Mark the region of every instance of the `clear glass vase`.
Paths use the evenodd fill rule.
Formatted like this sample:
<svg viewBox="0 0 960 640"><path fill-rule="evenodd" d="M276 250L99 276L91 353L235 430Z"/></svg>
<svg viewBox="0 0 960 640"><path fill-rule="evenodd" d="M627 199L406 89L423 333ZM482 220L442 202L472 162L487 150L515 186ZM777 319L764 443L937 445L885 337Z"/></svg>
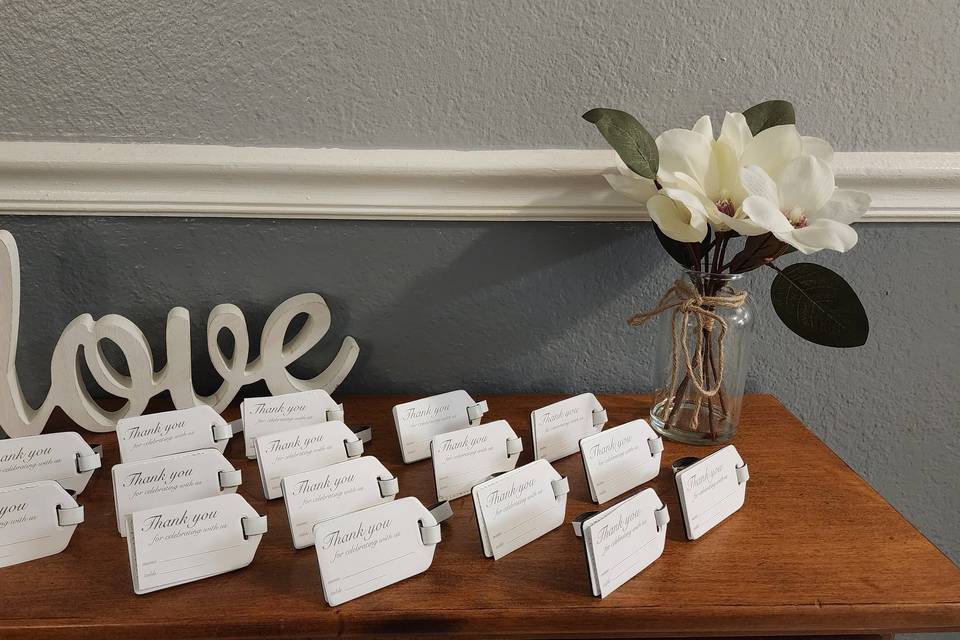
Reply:
<svg viewBox="0 0 960 640"><path fill-rule="evenodd" d="M740 416L752 334L753 312L742 289L742 274L719 274L685 270L673 288L676 304L661 313L657 334L655 383L656 387L651 415L651 426L666 438L684 443L710 445L727 443L734 438Z"/></svg>

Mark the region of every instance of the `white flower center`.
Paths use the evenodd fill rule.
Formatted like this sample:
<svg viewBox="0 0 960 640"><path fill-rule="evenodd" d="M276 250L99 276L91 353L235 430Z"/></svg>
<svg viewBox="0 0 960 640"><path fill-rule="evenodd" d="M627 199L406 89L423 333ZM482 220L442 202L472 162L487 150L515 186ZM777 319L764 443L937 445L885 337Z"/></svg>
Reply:
<svg viewBox="0 0 960 640"><path fill-rule="evenodd" d="M788 212L783 212L786 218L795 229L800 229L808 226L808 220L799 207L795 207Z"/></svg>

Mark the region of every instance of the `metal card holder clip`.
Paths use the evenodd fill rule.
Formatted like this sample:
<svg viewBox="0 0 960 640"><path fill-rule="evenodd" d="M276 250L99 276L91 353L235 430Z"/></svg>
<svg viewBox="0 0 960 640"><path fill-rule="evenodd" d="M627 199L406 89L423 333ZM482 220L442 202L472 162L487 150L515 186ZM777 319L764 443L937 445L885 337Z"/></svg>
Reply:
<svg viewBox="0 0 960 640"><path fill-rule="evenodd" d="M344 421L345 412L342 404L338 404L335 408L327 409L326 412L326 421Z"/></svg>
<svg viewBox="0 0 960 640"><path fill-rule="evenodd" d="M514 456L519 454L523 451L522 438L517 437L515 438L508 438L506 441L506 451L508 459Z"/></svg>
<svg viewBox="0 0 960 640"><path fill-rule="evenodd" d="M603 426L608 420L607 410L601 408L593 410L592 415L593 426L598 429L602 429Z"/></svg>
<svg viewBox="0 0 960 640"><path fill-rule="evenodd" d="M420 528L421 540L424 545L437 545L441 540L441 523L448 519L452 516L453 512L448 501L442 501L431 506L427 509L434 517L436 524L424 526L422 519L418 521Z"/></svg>
<svg viewBox="0 0 960 640"><path fill-rule="evenodd" d="M658 436L657 437L648 439L648 445L651 456L655 456L660 453L664 450L664 446L662 437Z"/></svg>
<svg viewBox="0 0 960 640"><path fill-rule="evenodd" d="M243 429L242 419L240 419L224 424L216 424L212 425L213 438L214 442L220 442L224 440L228 440L234 435L242 431Z"/></svg>
<svg viewBox="0 0 960 640"><path fill-rule="evenodd" d="M346 454L348 458L354 458L362 455L364 451L363 441L361 439L349 440L345 438L343 441Z"/></svg>
<svg viewBox="0 0 960 640"><path fill-rule="evenodd" d="M221 492L222 491L229 488L239 487L242 483L242 472L238 468L233 470L227 471L222 470L218 472L219 483Z"/></svg>
<svg viewBox="0 0 960 640"><path fill-rule="evenodd" d="M247 517L241 517L241 523L244 540L248 540L251 537L265 534L268 530L267 523L267 516L259 516L255 518Z"/></svg>
<svg viewBox="0 0 960 640"><path fill-rule="evenodd" d="M669 512L665 504L661 502L661 506L653 512L657 528L658 533L670 522Z"/></svg>
<svg viewBox="0 0 960 640"><path fill-rule="evenodd" d="M357 427L350 427L351 431L364 443L368 443L372 441L372 426L359 426Z"/></svg>
<svg viewBox="0 0 960 640"><path fill-rule="evenodd" d="M100 468L102 463L102 445L96 445L92 447L92 453L84 455L78 452L76 455L76 465L77 473L83 473Z"/></svg>
<svg viewBox="0 0 960 640"><path fill-rule="evenodd" d="M378 477L377 480L381 497L384 498L397 495L399 491L399 482L396 476L386 478Z"/></svg>
<svg viewBox="0 0 960 640"><path fill-rule="evenodd" d="M551 485L555 498L559 499L560 497L569 493L569 483L567 477L563 475L560 479L551 481Z"/></svg>
<svg viewBox="0 0 960 640"><path fill-rule="evenodd" d="M749 472L747 464L743 462L743 464L736 467L735 466L738 484L742 484L746 483L749 479Z"/></svg>
<svg viewBox="0 0 960 640"><path fill-rule="evenodd" d="M488 412L488 406L487 401L483 400L475 404L466 407L466 412L470 426L475 426L479 424L483 415Z"/></svg>
<svg viewBox="0 0 960 640"><path fill-rule="evenodd" d="M591 512L586 512L579 515L571 522L575 536L579 538L583 536L583 525L585 521L600 513L600 511L589 511Z"/></svg>
<svg viewBox="0 0 960 640"><path fill-rule="evenodd" d="M84 509L83 505L65 507L59 504L56 506L57 514L57 518L58 526L64 527L69 526L74 526L84 522Z"/></svg>

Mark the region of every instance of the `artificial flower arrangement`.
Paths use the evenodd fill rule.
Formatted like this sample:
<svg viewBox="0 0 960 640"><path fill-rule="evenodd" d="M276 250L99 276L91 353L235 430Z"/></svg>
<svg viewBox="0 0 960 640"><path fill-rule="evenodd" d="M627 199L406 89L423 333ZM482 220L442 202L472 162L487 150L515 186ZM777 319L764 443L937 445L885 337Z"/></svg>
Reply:
<svg viewBox="0 0 960 640"><path fill-rule="evenodd" d="M787 101L777 100L760 103L740 113L727 113L716 139L709 116L702 116L691 129L670 129L654 139L633 115L613 109L593 109L584 114L616 152L620 174L604 176L619 193L645 203L659 239L666 252L686 269L689 277L676 281L654 310L634 316L630 322L636 325L669 310L672 372L655 424L665 434L684 403L690 402L688 421L697 429L702 410L709 421L730 419L728 405L736 404L724 382L724 336L731 327L725 314L743 308L747 294L729 289L729 277L765 267L776 273L770 291L774 310L787 327L808 341L831 347L856 347L865 343L869 330L868 318L855 292L838 273L814 263L797 262L781 267L775 261L795 250L809 255L825 248L845 253L857 244L857 232L850 226L867 211L871 199L864 193L835 187L832 146L824 140L800 135L796 127L794 107ZM728 438L722 433L713 441ZM713 426L709 435L719 435Z"/></svg>

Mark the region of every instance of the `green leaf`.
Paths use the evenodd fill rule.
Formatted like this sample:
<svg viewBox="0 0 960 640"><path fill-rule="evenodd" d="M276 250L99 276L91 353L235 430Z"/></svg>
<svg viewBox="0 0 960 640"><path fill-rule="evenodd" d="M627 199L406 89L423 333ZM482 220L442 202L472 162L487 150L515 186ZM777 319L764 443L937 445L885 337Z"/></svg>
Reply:
<svg viewBox="0 0 960 640"><path fill-rule="evenodd" d="M793 246L778 240L771 232L762 235L748 236L744 244L744 248L730 260L730 273L744 273L760 267L780 257L796 250Z"/></svg>
<svg viewBox="0 0 960 640"><path fill-rule="evenodd" d="M742 112L753 135L757 134L764 130L775 126L792 124L796 123L794 107L790 102L782 100L771 100L753 106Z"/></svg>
<svg viewBox="0 0 960 640"><path fill-rule="evenodd" d="M659 163L659 155L655 140L640 123L631 115L622 111L611 109L595 108L582 115L585 120L594 124L606 140L630 169L635 173L655 181Z"/></svg>
<svg viewBox="0 0 960 640"><path fill-rule="evenodd" d="M869 322L863 306L853 289L840 275L825 267L811 263L799 263L790 265L779 271L771 286L771 299L776 313L788 328L804 339L819 345L844 348L861 346L866 342L869 332Z"/></svg>
<svg viewBox="0 0 960 640"><path fill-rule="evenodd" d="M656 236L665 250L677 263L686 268L691 269L700 270L702 257L706 249L710 242L710 230L708 229L707 233L703 240L699 243L677 241L671 238L662 232L656 224L653 225Z"/></svg>

